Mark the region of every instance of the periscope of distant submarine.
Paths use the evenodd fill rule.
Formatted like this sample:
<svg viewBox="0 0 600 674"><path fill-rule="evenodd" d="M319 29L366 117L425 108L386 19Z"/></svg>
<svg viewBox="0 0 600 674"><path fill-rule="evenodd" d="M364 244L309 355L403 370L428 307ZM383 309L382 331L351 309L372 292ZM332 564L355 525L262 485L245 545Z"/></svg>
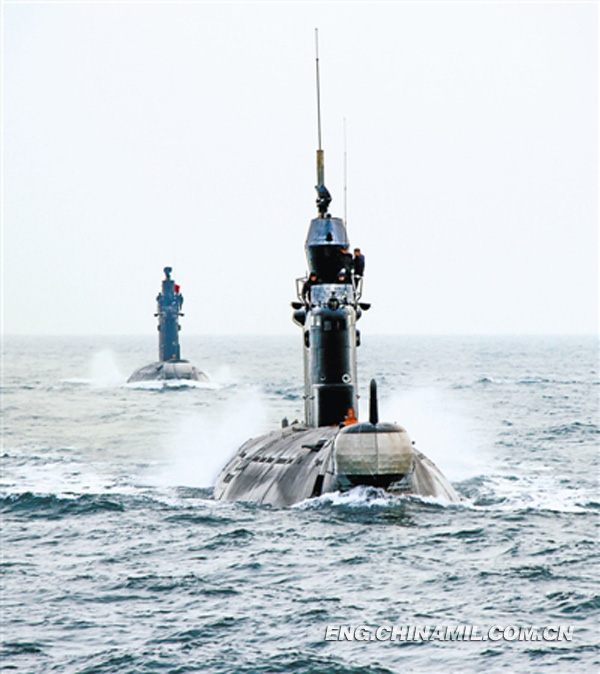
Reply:
<svg viewBox="0 0 600 674"><path fill-rule="evenodd" d="M458 502L459 496L437 467L413 445L405 429L395 423L379 422L376 383L371 381L369 422L358 422L358 392L356 350L360 343L360 334L355 325L370 304L360 302L363 286L364 257L354 262L347 252L349 241L344 221L328 212L332 198L324 183L324 155L321 145L319 64L318 45L316 62L318 135L317 166L317 197L318 217L311 221L305 246L309 274L296 282L298 301L292 302L294 322L302 328L304 349L304 392L305 422L289 424L284 418L281 429L247 441L224 467L215 484L215 499L232 501L236 500L281 506L288 506L310 497L317 497L324 493L366 485L382 488L390 492L437 497Z"/></svg>
<svg viewBox="0 0 600 674"><path fill-rule="evenodd" d="M207 382L209 378L186 360L182 359L180 354L179 333L181 328L179 324L179 317L184 315L181 311L183 300L180 288L171 277L172 267L164 267L165 277L162 282L162 289L156 298L157 304L157 311L154 316L158 318L159 354L159 360L136 370L128 379L128 383L145 381L184 380Z"/></svg>

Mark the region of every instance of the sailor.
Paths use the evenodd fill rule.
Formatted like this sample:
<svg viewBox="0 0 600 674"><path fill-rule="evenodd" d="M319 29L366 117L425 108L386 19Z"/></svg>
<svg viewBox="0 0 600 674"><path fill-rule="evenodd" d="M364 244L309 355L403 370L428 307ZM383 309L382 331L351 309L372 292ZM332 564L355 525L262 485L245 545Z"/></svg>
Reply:
<svg viewBox="0 0 600 674"><path fill-rule="evenodd" d="M305 304L309 305L310 293L311 286L317 283L317 275L315 271L311 271L308 279L304 282L302 290L302 298Z"/></svg>
<svg viewBox="0 0 600 674"><path fill-rule="evenodd" d="M341 425L346 426L352 425L358 423L358 419L356 417L355 412L353 408L348 408L348 410L347 415L346 415L344 420Z"/></svg>
<svg viewBox="0 0 600 674"><path fill-rule="evenodd" d="M352 261L352 266L355 278L360 278L364 275L365 261L364 255L361 254L360 248L354 248L354 257Z"/></svg>
<svg viewBox="0 0 600 674"><path fill-rule="evenodd" d="M340 261L340 270L337 274L342 274L342 271L347 279L349 278L351 269L352 269L353 261L351 254L350 254L347 246L344 246L342 249Z"/></svg>
<svg viewBox="0 0 600 674"><path fill-rule="evenodd" d="M350 274L345 270L347 269L341 269L338 275L337 282L341 284L347 284L351 283L350 278Z"/></svg>

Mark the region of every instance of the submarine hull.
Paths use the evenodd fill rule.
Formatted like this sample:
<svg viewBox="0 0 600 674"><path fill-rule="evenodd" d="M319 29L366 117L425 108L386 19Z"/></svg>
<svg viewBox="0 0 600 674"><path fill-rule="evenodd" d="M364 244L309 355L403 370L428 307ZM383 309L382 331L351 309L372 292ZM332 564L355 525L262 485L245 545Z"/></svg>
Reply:
<svg viewBox="0 0 600 674"><path fill-rule="evenodd" d="M127 383L146 381L177 380L186 380L202 382L209 382L208 377L189 362L185 360L180 360L176 361L161 361L153 363L138 369L128 378Z"/></svg>
<svg viewBox="0 0 600 674"><path fill-rule="evenodd" d="M247 441L223 469L213 490L216 500L241 501L284 507L333 491L347 490L359 485L368 485L380 487L392 493L401 493L442 498L449 501L460 501L458 494L433 463L413 446L405 430L394 424L359 424L342 428L334 426L316 428L300 424L294 424L280 430Z"/></svg>

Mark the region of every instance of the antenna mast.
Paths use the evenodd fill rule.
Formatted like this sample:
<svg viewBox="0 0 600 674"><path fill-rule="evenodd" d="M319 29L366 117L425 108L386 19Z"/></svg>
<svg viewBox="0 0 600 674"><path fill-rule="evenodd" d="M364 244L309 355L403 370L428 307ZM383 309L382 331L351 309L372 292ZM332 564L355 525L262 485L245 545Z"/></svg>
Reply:
<svg viewBox="0 0 600 674"><path fill-rule="evenodd" d="M318 35L318 28L315 28L316 79L317 111L318 148L317 151L317 181L318 185L324 185L324 160L322 146L321 121L320 88L319 52Z"/></svg>
<svg viewBox="0 0 600 674"><path fill-rule="evenodd" d="M346 119L344 116L343 123L343 145L344 143L343 166L344 190L344 221L347 228L347 142L346 123Z"/></svg>
<svg viewBox="0 0 600 674"><path fill-rule="evenodd" d="M318 143L317 156L317 184L316 188L318 196L317 201L318 210L321 217L325 217L331 200L331 196L324 184L324 152L322 148L321 125L320 85L319 57L318 44L318 28L315 29L316 76L317 110Z"/></svg>

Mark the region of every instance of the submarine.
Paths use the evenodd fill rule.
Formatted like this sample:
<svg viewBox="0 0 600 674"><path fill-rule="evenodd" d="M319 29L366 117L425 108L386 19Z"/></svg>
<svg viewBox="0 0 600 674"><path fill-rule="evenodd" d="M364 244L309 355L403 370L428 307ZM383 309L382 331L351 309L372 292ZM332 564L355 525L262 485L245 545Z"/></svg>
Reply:
<svg viewBox="0 0 600 674"><path fill-rule="evenodd" d="M159 352L159 360L136 370L128 379L127 383L146 381L177 380L188 380L202 382L209 382L207 375L200 371L188 361L180 358L179 332L181 328L179 324L179 317L183 315L181 308L183 304L183 298L179 287L171 277L172 267L164 267L165 277L162 281L161 291L157 296L157 311L154 316L158 318Z"/></svg>
<svg viewBox="0 0 600 674"><path fill-rule="evenodd" d="M324 153L321 145L318 52L317 55L318 149L317 154L317 217L311 220L305 244L308 272L305 277L296 280L296 301L292 302L293 320L302 330L304 366L304 422L289 424L284 418L281 428L265 435L248 440L227 463L216 480L213 495L216 500L240 501L284 507L330 492L345 491L361 485L376 487L394 494L410 494L460 501L458 494L434 463L416 448L405 429L396 423L379 421L376 381L370 382L369 421L358 422L357 348L361 345L357 322L370 305L361 301L363 286L363 264L355 264L347 252L350 245L344 220L329 213L331 197L324 180Z"/></svg>

